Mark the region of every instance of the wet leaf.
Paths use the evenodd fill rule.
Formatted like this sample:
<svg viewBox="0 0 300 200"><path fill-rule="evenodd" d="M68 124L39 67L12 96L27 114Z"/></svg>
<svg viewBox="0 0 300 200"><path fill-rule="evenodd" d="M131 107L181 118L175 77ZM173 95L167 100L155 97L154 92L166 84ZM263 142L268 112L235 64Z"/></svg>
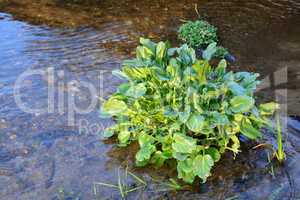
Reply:
<svg viewBox="0 0 300 200"><path fill-rule="evenodd" d="M261 132L252 126L251 122L248 120L243 120L241 124L240 129L241 133L250 139L256 139L260 137L261 137Z"/></svg>
<svg viewBox="0 0 300 200"><path fill-rule="evenodd" d="M150 162L153 164L157 167L159 167L163 166L163 165L165 161L166 160L170 158L168 154L164 152L158 151L156 151L152 157Z"/></svg>
<svg viewBox="0 0 300 200"><path fill-rule="evenodd" d="M174 141L172 145L173 150L178 153L192 153L192 151L196 149L196 140L191 137L186 136L181 134L174 134L174 138L173 136Z"/></svg>
<svg viewBox="0 0 300 200"><path fill-rule="evenodd" d="M137 153L136 156L136 160L139 162L148 161L150 158L153 152L154 153L156 151L156 147L155 146L151 144L146 144L148 145L145 145L141 148L140 149Z"/></svg>
<svg viewBox="0 0 300 200"><path fill-rule="evenodd" d="M189 111L185 111L183 112L179 112L179 119L182 123L186 123L189 118L190 114L190 112Z"/></svg>
<svg viewBox="0 0 300 200"><path fill-rule="evenodd" d="M131 135L129 131L125 130L124 130L120 132L119 131L118 138L119 142L122 144L127 144L128 140L129 140L130 136Z"/></svg>
<svg viewBox="0 0 300 200"><path fill-rule="evenodd" d="M262 115L272 115L275 111L279 109L280 105L279 107L279 104L272 102L268 103L262 104L259 106L259 111L260 111Z"/></svg>
<svg viewBox="0 0 300 200"><path fill-rule="evenodd" d="M186 124L189 129L190 130L194 132L199 133L203 128L205 124L205 120L203 116L199 114L195 113L193 113L188 120Z"/></svg>
<svg viewBox="0 0 300 200"><path fill-rule="evenodd" d="M119 70L113 70L112 73L113 75L121 79L125 80L129 80L129 77L123 72Z"/></svg>
<svg viewBox="0 0 300 200"><path fill-rule="evenodd" d="M203 59L208 60L206 61L210 61L213 56L215 53L217 49L217 44L218 43L214 42L208 45L208 46L204 51L202 55Z"/></svg>
<svg viewBox="0 0 300 200"><path fill-rule="evenodd" d="M147 90L144 84L142 83L135 85L131 85L127 91L125 92L126 96L132 97L134 98L138 98L142 96L146 93Z"/></svg>
<svg viewBox="0 0 300 200"><path fill-rule="evenodd" d="M226 72L227 63L225 59L222 59L219 63L216 69L215 70L218 75L219 76L223 76Z"/></svg>
<svg viewBox="0 0 300 200"><path fill-rule="evenodd" d="M108 138L113 136L114 135L114 131L110 130L106 130L102 132L103 137Z"/></svg>
<svg viewBox="0 0 300 200"><path fill-rule="evenodd" d="M207 178L210 174L211 169L214 164L213 158L209 155L207 154L205 155L199 155L194 159L193 164L193 168L194 174L200 177L203 181L205 183Z"/></svg>
<svg viewBox="0 0 300 200"><path fill-rule="evenodd" d="M162 58L163 59L166 52L166 44L164 42L160 42L157 44L156 51L156 58L158 62L162 62Z"/></svg>
<svg viewBox="0 0 300 200"><path fill-rule="evenodd" d="M142 147L149 144L151 144L156 140L151 136L147 134L143 133L139 135L138 140L140 147Z"/></svg>
<svg viewBox="0 0 300 200"><path fill-rule="evenodd" d="M230 123L230 122L226 114L224 114L217 112L213 112L212 115L212 123L213 121L214 125L218 125L216 126L222 125L222 126L227 124Z"/></svg>
<svg viewBox="0 0 300 200"><path fill-rule="evenodd" d="M230 102L231 106L231 110L235 113L243 113L247 112L252 109L252 108L254 105L254 99L252 97L246 96L234 96L236 97L232 98Z"/></svg>
<svg viewBox="0 0 300 200"><path fill-rule="evenodd" d="M110 99L104 103L103 107L103 111L106 113L111 115L112 116L116 115L121 114L127 110L127 106L123 101L112 98Z"/></svg>
<svg viewBox="0 0 300 200"><path fill-rule="evenodd" d="M179 161L177 165L178 177L182 179L186 182L191 183L193 183L195 176L193 170L193 160L190 158L187 159L182 161Z"/></svg>
<svg viewBox="0 0 300 200"><path fill-rule="evenodd" d="M239 95L244 95L246 94L246 90L239 84L233 81L229 83L228 86L229 89L233 94L238 96Z"/></svg>
<svg viewBox="0 0 300 200"><path fill-rule="evenodd" d="M205 149L206 154L208 154L213 158L214 162L218 162L220 160L221 156L219 152L216 148L212 147L208 148L206 151Z"/></svg>

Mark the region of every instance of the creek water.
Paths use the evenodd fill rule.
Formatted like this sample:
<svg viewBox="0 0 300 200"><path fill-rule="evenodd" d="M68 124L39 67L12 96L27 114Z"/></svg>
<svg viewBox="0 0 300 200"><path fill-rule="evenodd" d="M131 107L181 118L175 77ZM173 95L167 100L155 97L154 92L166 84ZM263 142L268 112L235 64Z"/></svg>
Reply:
<svg viewBox="0 0 300 200"><path fill-rule="evenodd" d="M97 182L118 184L118 169L124 170L127 164L130 171L147 181L148 185L145 189L130 193L127 199L295 199L299 199L300 175L299 163L300 159L300 65L300 3L296 0L231 0L221 1L197 0L142 1L124 0L120 1L76 0L63 1L59 0L0 0L0 199L121 199L119 191L114 188L100 186L94 187ZM182 191L161 191L163 186L157 186L153 180L158 179L162 182L176 176L176 170L165 167L157 170L151 167L139 169L133 166L136 145L132 145L128 148L118 148L113 141L103 141L99 133L105 127L110 125L112 121L99 119L99 104L98 99L106 97L113 92L120 81L111 75L111 71L120 67L121 60L133 57L140 36L149 37L156 41L169 39L173 45L178 45L177 30L183 20L193 20L197 18L195 4L201 17L217 27L221 43L237 58L237 62L230 66L233 71L243 70L253 71L261 74L262 83L257 92L258 101L278 100L283 106L282 117L285 123L285 146L287 157L286 164L282 166L268 164L266 151L262 149L253 150L251 145L244 145L241 153L234 159L232 155L226 154L213 170L213 174L205 184L196 184ZM276 145L276 139L272 133L265 132L265 141ZM97 100L88 113L79 112L90 106L96 96ZM128 179L128 184L136 184L133 179ZM96 89L91 92L88 87Z"/></svg>

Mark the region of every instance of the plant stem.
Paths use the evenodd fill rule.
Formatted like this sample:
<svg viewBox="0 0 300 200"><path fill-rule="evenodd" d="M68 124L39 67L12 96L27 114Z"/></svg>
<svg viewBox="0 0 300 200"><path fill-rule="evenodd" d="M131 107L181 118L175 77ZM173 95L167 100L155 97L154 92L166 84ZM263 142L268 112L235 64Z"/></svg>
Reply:
<svg viewBox="0 0 300 200"><path fill-rule="evenodd" d="M278 111L276 115L277 128L278 138L277 136L278 145L277 154L277 158L280 163L283 163L284 159L285 159L283 147L282 142L282 132L279 113Z"/></svg>

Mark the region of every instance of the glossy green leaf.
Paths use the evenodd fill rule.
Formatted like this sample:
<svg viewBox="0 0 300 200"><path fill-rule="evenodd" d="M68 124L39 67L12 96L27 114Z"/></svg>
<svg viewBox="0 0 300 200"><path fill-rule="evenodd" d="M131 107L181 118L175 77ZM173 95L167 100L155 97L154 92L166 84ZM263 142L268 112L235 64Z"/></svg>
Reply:
<svg viewBox="0 0 300 200"><path fill-rule="evenodd" d="M164 42L160 42L157 44L156 51L156 58L158 62L161 62L164 57L166 53L166 44Z"/></svg>
<svg viewBox="0 0 300 200"><path fill-rule="evenodd" d="M167 156L169 155L164 152L158 151L156 151L151 158L151 161L149 161L157 167L159 167L163 166L164 162L170 157Z"/></svg>
<svg viewBox="0 0 300 200"><path fill-rule="evenodd" d="M261 104L259 107L259 111L260 111L262 115L271 115L277 110L278 110L280 106L279 105L279 104L272 102L268 102L270 103Z"/></svg>
<svg viewBox="0 0 300 200"><path fill-rule="evenodd" d="M217 49L217 44L218 43L214 42L210 44L209 44L207 48L204 50L202 55L203 59L208 60L206 61L210 61L213 56L215 53Z"/></svg>
<svg viewBox="0 0 300 200"><path fill-rule="evenodd" d="M179 161L177 165L178 177L182 179L186 182L191 183L193 183L195 176L193 170L193 160L190 158L186 159L182 161Z"/></svg>
<svg viewBox="0 0 300 200"><path fill-rule="evenodd" d="M121 79L125 80L129 80L129 77L123 72L119 70L113 70L112 73L113 75Z"/></svg>
<svg viewBox="0 0 300 200"><path fill-rule="evenodd" d="M256 139L260 137L261 137L261 132L252 126L251 122L248 120L243 120L241 123L240 129L241 133L250 139Z"/></svg>
<svg viewBox="0 0 300 200"><path fill-rule="evenodd" d="M226 73L227 63L225 59L222 59L219 63L216 69L215 70L219 77L220 76L221 76L225 74Z"/></svg>
<svg viewBox="0 0 300 200"><path fill-rule="evenodd" d="M137 98L141 97L142 96L146 93L147 89L143 83L142 83L135 85L131 85L125 93L125 95L130 97Z"/></svg>
<svg viewBox="0 0 300 200"><path fill-rule="evenodd" d="M113 116L116 115L121 114L127 110L127 105L123 101L112 98L110 99L103 104L103 110L104 112Z"/></svg>
<svg viewBox="0 0 300 200"><path fill-rule="evenodd" d="M214 164L214 160L213 159L210 155L206 154L207 155L199 155L194 159L193 164L193 170L194 174L200 177L203 181L205 183L207 178L210 174L211 169Z"/></svg>
<svg viewBox="0 0 300 200"><path fill-rule="evenodd" d="M229 89L233 94L238 96L239 95L246 95L246 90L239 84L233 81L229 83L228 86Z"/></svg>
<svg viewBox="0 0 300 200"><path fill-rule="evenodd" d="M130 136L131 135L129 131L125 130L121 131L118 135L118 139L121 144L127 144L128 140L129 140Z"/></svg>
<svg viewBox="0 0 300 200"><path fill-rule="evenodd" d="M170 164L177 162L178 177L188 183L192 183L198 175L203 181L207 179L215 162L219 161L223 153L230 151L235 155L240 152L239 134L243 134L249 138L256 139L261 136L260 129L269 125L269 117L277 107L274 103L263 104L257 107L255 103L255 87L259 83L257 74L248 72L226 72L226 60L221 60L217 66L211 65L208 61L211 57L214 45L210 45L204 54L207 60L197 60L194 49L185 44L178 48L170 48L168 43L161 42L157 44L148 39L141 38L135 59L124 61L120 71L114 71L113 74L129 81L121 83L114 94L102 104L100 113L105 117L112 117L116 124L103 132L103 136L110 137L116 134L119 141L119 146L126 146L134 141L138 142L140 148L136 154L136 165L141 167L151 163L157 167L161 166L170 158Z"/></svg>
<svg viewBox="0 0 300 200"><path fill-rule="evenodd" d="M137 153L136 156L136 160L139 162L148 161L150 158L153 152L154 153L156 151L156 147L154 145L148 144L146 145L145 145L141 148L140 149Z"/></svg>
<svg viewBox="0 0 300 200"><path fill-rule="evenodd" d="M221 156L219 152L216 148L212 147L209 148L205 150L206 154L208 154L213 158L214 162L218 162L220 160Z"/></svg>
<svg viewBox="0 0 300 200"><path fill-rule="evenodd" d="M193 113L190 117L186 123L186 124L189 129L190 130L194 132L199 133L203 128L205 124L205 119L202 115L195 113Z"/></svg>
<svg viewBox="0 0 300 200"><path fill-rule="evenodd" d="M140 39L140 44L141 44L151 50L151 51L154 56L156 48L156 44L149 39L141 38Z"/></svg>
<svg viewBox="0 0 300 200"><path fill-rule="evenodd" d="M182 153L192 153L192 151L196 149L196 140L191 137L186 136L181 134L174 134L173 138L174 142L173 141L172 147L175 152Z"/></svg>
<svg viewBox="0 0 300 200"><path fill-rule="evenodd" d="M197 78L199 79L200 84L203 84L207 83L207 79L206 77L209 72L210 72L211 68L208 62L207 61L199 60L192 66L193 68L196 72L198 76Z"/></svg>
<svg viewBox="0 0 300 200"><path fill-rule="evenodd" d="M226 114L224 114L217 112L213 112L212 115L212 121L214 125L220 126L220 125L222 126L230 123L230 122Z"/></svg>
<svg viewBox="0 0 300 200"><path fill-rule="evenodd" d="M138 136L138 140L140 147L142 147L149 144L152 144L155 140L152 136L145 133L143 133Z"/></svg>
<svg viewBox="0 0 300 200"><path fill-rule="evenodd" d="M232 98L230 102L231 106L231 110L235 113L243 113L247 112L252 109L252 108L254 105L254 99L252 97L246 96L234 96L236 97Z"/></svg>

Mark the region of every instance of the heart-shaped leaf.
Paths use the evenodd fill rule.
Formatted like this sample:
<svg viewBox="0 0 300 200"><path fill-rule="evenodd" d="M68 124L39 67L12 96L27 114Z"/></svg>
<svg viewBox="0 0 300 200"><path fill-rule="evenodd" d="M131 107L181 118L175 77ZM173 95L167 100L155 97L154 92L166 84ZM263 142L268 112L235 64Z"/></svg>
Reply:
<svg viewBox="0 0 300 200"><path fill-rule="evenodd" d="M252 97L246 96L234 96L236 97L232 98L230 102L231 106L231 110L235 113L243 113L247 112L253 108L254 104L254 99Z"/></svg>
<svg viewBox="0 0 300 200"><path fill-rule="evenodd" d="M112 116L120 114L126 111L127 110L127 106L123 101L112 98L110 99L104 103L103 107L103 111L106 113L110 114Z"/></svg>
<svg viewBox="0 0 300 200"><path fill-rule="evenodd" d="M202 115L195 113L193 113L188 120L186 124L189 129L190 130L194 132L199 133L203 128L205 124L205 119Z"/></svg>
<svg viewBox="0 0 300 200"><path fill-rule="evenodd" d="M192 151L196 149L196 140L191 137L186 136L181 134L174 134L173 138L174 140L172 147L175 152L182 153L192 153Z"/></svg>
<svg viewBox="0 0 300 200"><path fill-rule="evenodd" d="M211 169L214 164L214 160L213 159L210 155L206 154L207 155L199 155L194 159L193 164L193 168L194 174L200 177L203 181L205 183L207 178L210 174Z"/></svg>

